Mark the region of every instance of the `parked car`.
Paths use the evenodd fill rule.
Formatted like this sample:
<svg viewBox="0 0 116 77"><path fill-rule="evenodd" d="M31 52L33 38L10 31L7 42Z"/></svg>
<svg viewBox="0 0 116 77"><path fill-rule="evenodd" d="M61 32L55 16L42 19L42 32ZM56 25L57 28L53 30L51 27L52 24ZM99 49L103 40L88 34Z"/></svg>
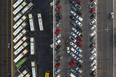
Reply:
<svg viewBox="0 0 116 77"><path fill-rule="evenodd" d="M75 60L77 57L72 51L70 54Z"/></svg>
<svg viewBox="0 0 116 77"><path fill-rule="evenodd" d="M58 0L56 3L56 6L60 4L59 3L62 1Z"/></svg>
<svg viewBox="0 0 116 77"><path fill-rule="evenodd" d="M71 43L69 44L75 48L78 46L73 43L74 42L69 42Z"/></svg>
<svg viewBox="0 0 116 77"><path fill-rule="evenodd" d="M82 44L78 42L77 41L77 45L81 47L82 47Z"/></svg>
<svg viewBox="0 0 116 77"><path fill-rule="evenodd" d="M93 13L95 10L95 8L92 8L90 11L90 13Z"/></svg>
<svg viewBox="0 0 116 77"><path fill-rule="evenodd" d="M76 4L74 0L69 0L69 2L73 5L75 5Z"/></svg>
<svg viewBox="0 0 116 77"><path fill-rule="evenodd" d="M77 4L75 4L75 7L79 10L82 8Z"/></svg>
<svg viewBox="0 0 116 77"><path fill-rule="evenodd" d="M71 15L70 17L69 15L70 19L75 20L75 17Z"/></svg>
<svg viewBox="0 0 116 77"><path fill-rule="evenodd" d="M70 47L67 47L67 53L70 53Z"/></svg>
<svg viewBox="0 0 116 77"><path fill-rule="evenodd" d="M93 31L90 35L90 37L93 37L96 33L96 31Z"/></svg>
<svg viewBox="0 0 116 77"><path fill-rule="evenodd" d="M90 29L91 31L95 29L96 27L96 25L93 25Z"/></svg>
<svg viewBox="0 0 116 77"><path fill-rule="evenodd" d="M58 68L60 65L60 63L57 63L55 66L55 68Z"/></svg>
<svg viewBox="0 0 116 77"><path fill-rule="evenodd" d="M60 39L56 41L55 45L57 45L62 41Z"/></svg>
<svg viewBox="0 0 116 77"><path fill-rule="evenodd" d="M57 7L56 7L55 11L57 11L61 9L61 7L59 6Z"/></svg>
<svg viewBox="0 0 116 77"><path fill-rule="evenodd" d="M70 23L71 25L76 26L76 24L75 23L71 21Z"/></svg>
<svg viewBox="0 0 116 77"><path fill-rule="evenodd" d="M76 73L76 71L75 70L71 68L70 70L72 73Z"/></svg>
<svg viewBox="0 0 116 77"><path fill-rule="evenodd" d="M80 5L81 5L81 1L77 0L75 1Z"/></svg>
<svg viewBox="0 0 116 77"><path fill-rule="evenodd" d="M76 27L77 31L82 32L83 32L81 28L78 26Z"/></svg>
<svg viewBox="0 0 116 77"><path fill-rule="evenodd" d="M59 74L55 77L61 77L61 75Z"/></svg>
<svg viewBox="0 0 116 77"><path fill-rule="evenodd" d="M64 57L60 56L54 60L57 62L59 61Z"/></svg>
<svg viewBox="0 0 116 77"><path fill-rule="evenodd" d="M81 76L76 72L76 74L75 72L76 77L83 77Z"/></svg>
<svg viewBox="0 0 116 77"><path fill-rule="evenodd" d="M83 35L78 31L77 30L77 35L81 37L83 37Z"/></svg>
<svg viewBox="0 0 116 77"><path fill-rule="evenodd" d="M96 15L96 13L93 13L90 17L92 20Z"/></svg>
<svg viewBox="0 0 116 77"><path fill-rule="evenodd" d="M76 63L78 67L83 68L83 67L80 63Z"/></svg>
<svg viewBox="0 0 116 77"><path fill-rule="evenodd" d="M80 16L83 14L81 12L77 10L76 13Z"/></svg>
<svg viewBox="0 0 116 77"><path fill-rule="evenodd" d="M72 29L71 27L72 31L77 32L77 30L76 29L72 27Z"/></svg>
<svg viewBox="0 0 116 77"><path fill-rule="evenodd" d="M97 72L93 71L89 74L94 77L96 76L96 73Z"/></svg>
<svg viewBox="0 0 116 77"><path fill-rule="evenodd" d="M73 59L72 60L72 61L75 65L77 62Z"/></svg>
<svg viewBox="0 0 116 77"><path fill-rule="evenodd" d="M92 48L95 46L95 43L92 43L92 45L91 43L89 47Z"/></svg>
<svg viewBox="0 0 116 77"><path fill-rule="evenodd" d="M77 36L75 33L71 32L71 35L76 38Z"/></svg>
<svg viewBox="0 0 116 77"><path fill-rule="evenodd" d="M61 29L56 29L58 30L54 33L57 35L59 34L60 30Z"/></svg>
<svg viewBox="0 0 116 77"><path fill-rule="evenodd" d="M71 36L68 38L75 43L76 41L76 39L75 39Z"/></svg>
<svg viewBox="0 0 116 77"><path fill-rule="evenodd" d="M93 2L95 0L90 0L90 2Z"/></svg>
<svg viewBox="0 0 116 77"><path fill-rule="evenodd" d="M82 57L82 55L78 52L76 52L76 56L77 54L81 59Z"/></svg>
<svg viewBox="0 0 116 77"><path fill-rule="evenodd" d="M95 65L97 61L96 60L92 60L94 61L90 64L91 66L92 68L94 64Z"/></svg>
<svg viewBox="0 0 116 77"><path fill-rule="evenodd" d="M58 74L60 71L60 69L57 69L55 73L56 74Z"/></svg>
<svg viewBox="0 0 116 77"><path fill-rule="evenodd" d="M76 66L74 64L70 62L70 64L74 69Z"/></svg>
<svg viewBox="0 0 116 77"><path fill-rule="evenodd" d="M93 71L96 70L97 67L95 65L94 67L89 70Z"/></svg>
<svg viewBox="0 0 116 77"><path fill-rule="evenodd" d="M72 73L68 74L71 76L69 77L77 77Z"/></svg>
<svg viewBox="0 0 116 77"><path fill-rule="evenodd" d="M58 17L60 14L59 10L55 15L55 17Z"/></svg>
<svg viewBox="0 0 116 77"><path fill-rule="evenodd" d="M81 71L77 66L76 69L79 73L82 73L82 69Z"/></svg>
<svg viewBox="0 0 116 77"><path fill-rule="evenodd" d="M91 25L93 25L96 21L96 19L95 19L91 21L90 24Z"/></svg>
<svg viewBox="0 0 116 77"><path fill-rule="evenodd" d="M92 36L94 37L91 37L90 41L93 42L95 40L96 36Z"/></svg>
<svg viewBox="0 0 116 77"><path fill-rule="evenodd" d="M60 49L61 45L58 45L55 49L55 51L58 51Z"/></svg>
<svg viewBox="0 0 116 77"><path fill-rule="evenodd" d="M78 35L77 38L81 43L83 40L84 39L81 39Z"/></svg>
<svg viewBox="0 0 116 77"><path fill-rule="evenodd" d="M71 9L74 11L76 11L76 8L73 6L71 6Z"/></svg>
<svg viewBox="0 0 116 77"><path fill-rule="evenodd" d="M75 54L77 51L72 47L71 46L71 52L72 50Z"/></svg>
<svg viewBox="0 0 116 77"><path fill-rule="evenodd" d="M96 53L94 53L90 58L90 60L94 60L95 56L96 58Z"/></svg>
<svg viewBox="0 0 116 77"><path fill-rule="evenodd" d="M58 57L61 53L61 51L60 51L54 55L56 56L54 57Z"/></svg>
<svg viewBox="0 0 116 77"><path fill-rule="evenodd" d="M76 60L80 62L81 63L83 63L83 61L77 57Z"/></svg>
<svg viewBox="0 0 116 77"><path fill-rule="evenodd" d="M83 18L77 15L76 17L79 21L83 21Z"/></svg>
<svg viewBox="0 0 116 77"><path fill-rule="evenodd" d="M58 28L59 27L61 23L60 22L56 24L56 28Z"/></svg>
<svg viewBox="0 0 116 77"><path fill-rule="evenodd" d="M74 16L76 16L76 13L75 12L71 10L70 13Z"/></svg>
<svg viewBox="0 0 116 77"><path fill-rule="evenodd" d="M81 27L83 25L77 20L76 19L76 24Z"/></svg>
<svg viewBox="0 0 116 77"><path fill-rule="evenodd" d="M91 54L95 53L96 49L97 48L93 48L90 52Z"/></svg>
<svg viewBox="0 0 116 77"><path fill-rule="evenodd" d="M93 8L96 4L96 2L93 2L90 6L90 8Z"/></svg>
<svg viewBox="0 0 116 77"><path fill-rule="evenodd" d="M83 51L78 47L75 49L81 53Z"/></svg>
<svg viewBox="0 0 116 77"><path fill-rule="evenodd" d="M61 36L61 34L58 34L55 38L55 40L58 40Z"/></svg>
<svg viewBox="0 0 116 77"><path fill-rule="evenodd" d="M57 23L62 17L62 15L59 15L56 19Z"/></svg>

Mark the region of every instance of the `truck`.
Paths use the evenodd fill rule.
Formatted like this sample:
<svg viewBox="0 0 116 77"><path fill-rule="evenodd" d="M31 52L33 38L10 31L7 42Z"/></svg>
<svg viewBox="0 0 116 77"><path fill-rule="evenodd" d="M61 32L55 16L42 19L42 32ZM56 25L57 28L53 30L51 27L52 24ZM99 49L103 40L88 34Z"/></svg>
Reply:
<svg viewBox="0 0 116 77"><path fill-rule="evenodd" d="M30 29L31 31L35 31L34 24L34 22L32 14L30 14L32 13L28 14L29 19Z"/></svg>
<svg viewBox="0 0 116 77"><path fill-rule="evenodd" d="M35 54L34 45L34 37L30 37L30 54L33 55Z"/></svg>
<svg viewBox="0 0 116 77"><path fill-rule="evenodd" d="M26 48L23 52L22 50L22 53L21 53L14 59L14 63L17 63L28 51Z"/></svg>
<svg viewBox="0 0 116 77"><path fill-rule="evenodd" d="M35 61L31 61L32 73L32 77L37 77L36 74L36 66Z"/></svg>
<svg viewBox="0 0 116 77"><path fill-rule="evenodd" d="M19 3L20 4L24 1L22 0L18 0L17 2L13 4L13 8L15 9L18 5L19 7Z"/></svg>
<svg viewBox="0 0 116 77"><path fill-rule="evenodd" d="M26 68L20 75L17 76L20 77L24 77L24 75L26 75L28 71Z"/></svg>

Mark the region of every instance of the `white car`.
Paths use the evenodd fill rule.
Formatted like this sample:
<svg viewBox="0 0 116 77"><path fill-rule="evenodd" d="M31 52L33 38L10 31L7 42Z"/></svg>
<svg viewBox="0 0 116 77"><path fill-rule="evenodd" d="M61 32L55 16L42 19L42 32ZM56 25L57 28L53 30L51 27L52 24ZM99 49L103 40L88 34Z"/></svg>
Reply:
<svg viewBox="0 0 116 77"><path fill-rule="evenodd" d="M77 77L72 73L68 74L71 76L69 77Z"/></svg>
<svg viewBox="0 0 116 77"><path fill-rule="evenodd" d="M59 40L54 44L58 45L61 41L62 40Z"/></svg>
<svg viewBox="0 0 116 77"><path fill-rule="evenodd" d="M71 35L76 38L77 36L75 33L71 32Z"/></svg>
<svg viewBox="0 0 116 77"><path fill-rule="evenodd" d="M97 67L95 65L94 67L89 70L94 71Z"/></svg>
<svg viewBox="0 0 116 77"><path fill-rule="evenodd" d="M94 61L90 64L91 66L91 67L96 64L97 61L96 60L92 60Z"/></svg>
<svg viewBox="0 0 116 77"><path fill-rule="evenodd" d="M82 69L81 71L77 66L76 69L79 73L82 73Z"/></svg>
<svg viewBox="0 0 116 77"><path fill-rule="evenodd" d="M78 58L77 59L75 59L81 63L83 63L83 61Z"/></svg>
<svg viewBox="0 0 116 77"><path fill-rule="evenodd" d="M96 2L93 2L90 6L90 8L93 8L96 4Z"/></svg>
<svg viewBox="0 0 116 77"><path fill-rule="evenodd" d="M61 75L59 74L55 77L61 77Z"/></svg>
<svg viewBox="0 0 116 77"><path fill-rule="evenodd" d="M75 49L81 53L83 51L78 47Z"/></svg>
<svg viewBox="0 0 116 77"><path fill-rule="evenodd" d="M72 51L70 54L75 60L77 57Z"/></svg>
<svg viewBox="0 0 116 77"><path fill-rule="evenodd" d="M90 35L92 38L96 33L96 31L93 31Z"/></svg>
<svg viewBox="0 0 116 77"><path fill-rule="evenodd" d="M71 70L70 68L71 72L76 73L76 71L75 70L71 68Z"/></svg>
<svg viewBox="0 0 116 77"><path fill-rule="evenodd" d="M95 53L96 49L97 48L93 48L90 52L91 54Z"/></svg>
<svg viewBox="0 0 116 77"><path fill-rule="evenodd" d="M67 53L70 53L70 47L67 47Z"/></svg>
<svg viewBox="0 0 116 77"><path fill-rule="evenodd" d="M56 36L55 39L56 40L58 40L61 36L61 34L60 34Z"/></svg>
<svg viewBox="0 0 116 77"><path fill-rule="evenodd" d="M83 37L83 35L78 31L77 30L77 35L81 37Z"/></svg>
<svg viewBox="0 0 116 77"><path fill-rule="evenodd" d="M96 21L96 19L95 19L91 21L90 24L91 25L93 25Z"/></svg>
<svg viewBox="0 0 116 77"><path fill-rule="evenodd" d="M71 36L68 38L75 43L76 41L76 39L75 39Z"/></svg>
<svg viewBox="0 0 116 77"><path fill-rule="evenodd" d="M76 17L79 21L83 21L83 18L82 18L77 15Z"/></svg>
<svg viewBox="0 0 116 77"><path fill-rule="evenodd" d="M75 12L71 10L70 13L74 16L76 16L76 13Z"/></svg>
<svg viewBox="0 0 116 77"><path fill-rule="evenodd" d="M90 29L91 31L95 29L96 27L96 25L93 25Z"/></svg>
<svg viewBox="0 0 116 77"><path fill-rule="evenodd" d="M81 28L82 24L77 20L76 19L76 24L80 26Z"/></svg>
<svg viewBox="0 0 116 77"><path fill-rule="evenodd" d="M76 29L72 27L72 29L71 27L72 31L77 32L77 30Z"/></svg>
<svg viewBox="0 0 116 77"><path fill-rule="evenodd" d="M96 53L94 53L90 58L90 60L92 60L96 57Z"/></svg>
<svg viewBox="0 0 116 77"><path fill-rule="evenodd" d="M71 46L71 52L72 50L75 54L77 51L72 47Z"/></svg>
<svg viewBox="0 0 116 77"><path fill-rule="evenodd" d="M57 69L55 73L56 74L58 74L60 71L60 69Z"/></svg>
<svg viewBox="0 0 116 77"><path fill-rule="evenodd" d="M75 48L78 46L73 43L74 42L69 42L71 43L69 44Z"/></svg>
<svg viewBox="0 0 116 77"><path fill-rule="evenodd" d="M83 55L79 54L79 52L76 52L76 56L77 55L81 58L83 57L81 56Z"/></svg>

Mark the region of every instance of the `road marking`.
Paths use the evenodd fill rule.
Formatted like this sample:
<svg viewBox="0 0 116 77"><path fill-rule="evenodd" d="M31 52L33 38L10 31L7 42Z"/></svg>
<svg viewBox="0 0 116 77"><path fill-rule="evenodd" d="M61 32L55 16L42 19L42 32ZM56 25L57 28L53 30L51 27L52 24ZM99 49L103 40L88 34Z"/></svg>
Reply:
<svg viewBox="0 0 116 77"><path fill-rule="evenodd" d="M110 30L108 27L104 30L107 30L107 33L109 29Z"/></svg>

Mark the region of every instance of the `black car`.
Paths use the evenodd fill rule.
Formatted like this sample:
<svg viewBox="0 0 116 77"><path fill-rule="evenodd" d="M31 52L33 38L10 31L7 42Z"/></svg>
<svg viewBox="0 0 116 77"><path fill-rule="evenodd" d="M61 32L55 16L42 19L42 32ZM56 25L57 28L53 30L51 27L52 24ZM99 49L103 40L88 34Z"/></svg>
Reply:
<svg viewBox="0 0 116 77"><path fill-rule="evenodd" d="M75 5L76 4L74 0L69 0L69 2L73 5Z"/></svg>
<svg viewBox="0 0 116 77"><path fill-rule="evenodd" d="M95 71L93 71L89 74L92 76L96 76L96 75Z"/></svg>
<svg viewBox="0 0 116 77"><path fill-rule="evenodd" d="M95 40L96 36L94 36L89 40L92 42Z"/></svg>
<svg viewBox="0 0 116 77"><path fill-rule="evenodd" d="M59 15L56 19L57 23L62 17L62 15Z"/></svg>
<svg viewBox="0 0 116 77"><path fill-rule="evenodd" d="M91 43L89 47L92 48L95 46L95 43L92 43L92 45Z"/></svg>
<svg viewBox="0 0 116 77"><path fill-rule="evenodd" d="M77 25L76 29L81 32L83 32L81 28L78 26Z"/></svg>
<svg viewBox="0 0 116 77"><path fill-rule="evenodd" d="M57 57L55 61L57 62L61 60L62 58L62 56L59 56L58 59Z"/></svg>
<svg viewBox="0 0 116 77"><path fill-rule="evenodd" d="M81 12L77 10L76 13L80 16L83 14Z"/></svg>
<svg viewBox="0 0 116 77"><path fill-rule="evenodd" d="M58 17L60 14L59 10L55 15L55 17Z"/></svg>
<svg viewBox="0 0 116 77"><path fill-rule="evenodd" d="M75 23L71 21L70 23L74 26L76 26L76 24Z"/></svg>
<svg viewBox="0 0 116 77"><path fill-rule="evenodd" d="M70 19L75 20L75 17L74 16L70 16L69 15Z"/></svg>
<svg viewBox="0 0 116 77"><path fill-rule="evenodd" d="M54 49L57 51L60 49L61 45L59 45Z"/></svg>
<svg viewBox="0 0 116 77"><path fill-rule="evenodd" d="M92 20L96 15L96 13L93 13L90 17Z"/></svg>
<svg viewBox="0 0 116 77"><path fill-rule="evenodd" d="M80 63L76 63L78 67L83 68L83 67Z"/></svg>

